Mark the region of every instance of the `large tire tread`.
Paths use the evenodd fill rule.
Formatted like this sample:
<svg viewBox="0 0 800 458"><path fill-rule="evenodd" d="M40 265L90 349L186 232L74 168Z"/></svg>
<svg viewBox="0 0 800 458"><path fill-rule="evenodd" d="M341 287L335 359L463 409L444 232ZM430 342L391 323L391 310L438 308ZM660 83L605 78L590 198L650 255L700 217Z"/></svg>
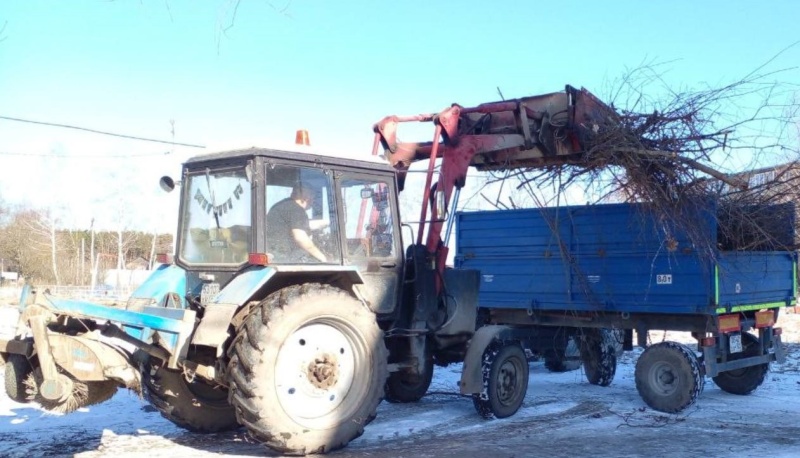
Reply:
<svg viewBox="0 0 800 458"><path fill-rule="evenodd" d="M388 357L381 333L372 313L349 294L340 289L327 285L312 283L286 287L270 295L252 310L238 330L238 334L228 352L229 359L230 402L234 405L238 421L247 428L249 434L273 450L290 455L325 453L341 448L363 434L364 427L377 416L377 407L384 395L384 386L387 375L386 364ZM351 317L360 331L368 333L367 339L375 340L368 364L375 386L370 386L367 398L362 403L367 411L347 422L340 424L336 430L314 431L294 423L282 409L279 402L266 400L265 395L272 396L270 382L262 380L264 372L260 366L270 359L263 355L267 352L276 352L280 345L269 346L270 338L279 339L283 333L291 333L294 329L285 329L287 319L306 314L309 320L313 320L313 309L318 307L318 300L325 303L327 312L338 311L336 306L353 300L358 307Z"/></svg>
<svg viewBox="0 0 800 458"><path fill-rule="evenodd" d="M722 390L728 393L738 395L748 395L755 391L764 382L769 369L769 363L765 363L736 370L723 372L712 378L716 385ZM742 332L743 353L731 355L729 359L733 360L760 355L758 338L749 333Z"/></svg>
<svg viewBox="0 0 800 458"><path fill-rule="evenodd" d="M667 413L678 413L695 403L704 387L704 372L695 352L685 345L675 342L668 341L652 345L646 348L644 353L638 359L635 370L635 382L637 390L647 405L656 410ZM663 369L674 379L668 383L673 387L661 386L653 386L660 378L656 376L654 372L658 366Z"/></svg>
<svg viewBox="0 0 800 458"><path fill-rule="evenodd" d="M611 385L616 373L617 360L615 342L615 338L612 332L604 329L591 329L586 331L581 337L580 350L584 371L587 381L591 384L604 387Z"/></svg>
<svg viewBox="0 0 800 458"><path fill-rule="evenodd" d="M143 396L163 417L182 428L195 433L207 434L237 429L241 426L237 422L233 407L223 400L210 402L198 397L190 391L183 379L183 373L152 365L148 362L142 366Z"/></svg>
<svg viewBox="0 0 800 458"><path fill-rule="evenodd" d="M4 376L5 390L9 398L14 401L20 403L28 403L31 401L27 395L25 381L33 371L33 368L26 357L18 354L10 354L5 365L5 374Z"/></svg>
<svg viewBox="0 0 800 458"><path fill-rule="evenodd" d="M579 360L571 359L580 354L578 340L574 337L570 337L566 347L563 351L554 351L555 354L545 358L544 362L544 366L549 372L560 373L576 370L580 368L583 363Z"/></svg>
<svg viewBox="0 0 800 458"><path fill-rule="evenodd" d="M482 362L483 386L481 393L473 394L473 404L479 415L486 419L510 417L517 412L524 402L529 382L529 369L525 352L518 343L506 343L495 341L484 351ZM501 400L497 384L501 368L505 362L516 360L521 366L515 369L520 370L517 389L513 394L512 399Z"/></svg>
<svg viewBox="0 0 800 458"><path fill-rule="evenodd" d="M400 371L391 373L388 378L385 389L385 398L388 402L395 403L409 403L418 402L426 393L432 381L434 368L433 356L431 350L431 343L426 341L425 353L422 371L416 378L412 378L406 373Z"/></svg>

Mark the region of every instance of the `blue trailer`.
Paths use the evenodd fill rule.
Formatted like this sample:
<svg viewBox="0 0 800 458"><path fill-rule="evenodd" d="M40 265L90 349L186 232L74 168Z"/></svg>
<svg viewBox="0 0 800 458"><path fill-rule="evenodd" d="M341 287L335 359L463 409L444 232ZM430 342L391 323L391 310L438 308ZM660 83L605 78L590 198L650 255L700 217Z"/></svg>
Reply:
<svg viewBox="0 0 800 458"><path fill-rule="evenodd" d="M797 254L792 251L724 251L719 248L721 241L713 204L691 214L698 236L709 243L695 244L688 233L659 218L644 204L612 204L604 205L498 211L464 212L457 215L456 268L480 270L479 306L486 323L530 330L563 327L579 335L601 327L627 330L626 349L632 348L632 330L637 331L637 344L647 348L636 364L636 385L647 405L665 412L678 412L693 403L703 387L704 375L709 375L722 390L737 394L749 394L762 383L771 361L781 361L780 329L773 327L781 308L794 305L797 286ZM670 341L647 346L647 330L690 331L699 343L696 349ZM793 231L791 221L787 220L785 231Z"/></svg>

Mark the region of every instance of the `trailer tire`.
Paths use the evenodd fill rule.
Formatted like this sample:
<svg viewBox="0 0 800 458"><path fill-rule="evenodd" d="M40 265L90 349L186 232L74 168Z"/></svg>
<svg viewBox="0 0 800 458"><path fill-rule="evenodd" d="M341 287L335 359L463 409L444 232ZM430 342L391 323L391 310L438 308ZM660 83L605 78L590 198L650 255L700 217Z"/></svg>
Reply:
<svg viewBox="0 0 800 458"><path fill-rule="evenodd" d="M482 392L473 395L473 403L477 412L484 418L506 418L516 413L521 406L525 398L529 380L529 368L524 349L517 343L510 343L494 342L484 352L482 360L483 386Z"/></svg>
<svg viewBox="0 0 800 458"><path fill-rule="evenodd" d="M740 369L722 372L712 378L715 384L722 390L728 393L738 395L746 395L750 394L758 388L764 381L769 370L769 364L765 363ZM729 360L736 360L760 355L758 338L749 333L742 332L742 341L743 351L739 353L729 355Z"/></svg>
<svg viewBox="0 0 800 458"><path fill-rule="evenodd" d="M580 352L586 378L590 384L606 387L612 383L615 376L617 363L617 355L615 343L616 339L612 332L604 329L587 329L581 337L580 346Z"/></svg>
<svg viewBox="0 0 800 458"><path fill-rule="evenodd" d="M677 413L695 403L704 386L704 376L702 368L695 352L685 345L674 342L663 342L647 347L637 361L635 371L635 381L637 389L641 397L647 405L656 410L667 413Z"/></svg>
<svg viewBox="0 0 800 458"><path fill-rule="evenodd" d="M273 293L252 310L239 328L230 351L229 371L232 402L239 422L246 426L250 435L278 452L294 455L324 453L343 447L363 433L365 426L375 418L377 407L383 397L387 374L387 351L374 314L356 298L342 290L328 285L305 284L287 287Z"/></svg>
<svg viewBox="0 0 800 458"><path fill-rule="evenodd" d="M165 418L180 427L192 432L205 434L233 430L240 427L236 419L234 408L229 404L227 390L214 387L200 380L188 382L181 371L172 370L162 366L159 360L150 357L141 367L144 398Z"/></svg>
<svg viewBox="0 0 800 458"><path fill-rule="evenodd" d="M33 373L33 368L28 360L25 356L17 354L9 354L5 367L5 390L9 398L14 401L20 403L29 403L31 400L27 394L25 380Z"/></svg>
<svg viewBox="0 0 800 458"><path fill-rule="evenodd" d="M581 361L572 359L580 356L580 353L577 342L574 338L570 338L567 345L566 349L561 357L555 356L549 356L545 358L544 365L547 370L551 372L559 373L576 370L581 367Z"/></svg>
<svg viewBox="0 0 800 458"><path fill-rule="evenodd" d="M430 344L426 342L425 359L423 363L422 374L410 374L406 372L400 371L390 373L387 380L385 390L385 399L392 403L410 403L419 401L426 393L432 381L434 366L433 356L430 350Z"/></svg>

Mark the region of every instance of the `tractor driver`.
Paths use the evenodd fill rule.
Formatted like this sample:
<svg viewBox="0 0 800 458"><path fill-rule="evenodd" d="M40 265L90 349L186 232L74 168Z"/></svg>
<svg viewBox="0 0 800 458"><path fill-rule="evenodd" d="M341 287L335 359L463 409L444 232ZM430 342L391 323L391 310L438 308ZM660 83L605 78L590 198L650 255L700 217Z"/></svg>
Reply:
<svg viewBox="0 0 800 458"><path fill-rule="evenodd" d="M306 211L312 205L314 196L313 191L301 186L296 186L289 197L280 201L271 207L267 215L267 235L270 247L275 254L278 262L303 262L309 260L309 255L320 262L327 262L326 256L314 243L310 236L310 231L321 229L329 224L323 220L309 220Z"/></svg>

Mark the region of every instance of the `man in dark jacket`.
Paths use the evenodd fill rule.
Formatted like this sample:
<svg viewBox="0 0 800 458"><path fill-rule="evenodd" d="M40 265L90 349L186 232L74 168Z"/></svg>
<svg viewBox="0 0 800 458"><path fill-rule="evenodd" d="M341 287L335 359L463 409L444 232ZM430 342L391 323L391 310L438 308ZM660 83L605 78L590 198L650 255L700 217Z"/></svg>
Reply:
<svg viewBox="0 0 800 458"><path fill-rule="evenodd" d="M282 200L272 206L267 215L267 238L269 247L277 262L307 262L312 260L309 256L320 262L327 262L326 256L314 243L310 236L310 231L323 228L327 223L323 221L309 221L306 211L311 205L313 201L313 191L299 186L294 188L290 197Z"/></svg>

